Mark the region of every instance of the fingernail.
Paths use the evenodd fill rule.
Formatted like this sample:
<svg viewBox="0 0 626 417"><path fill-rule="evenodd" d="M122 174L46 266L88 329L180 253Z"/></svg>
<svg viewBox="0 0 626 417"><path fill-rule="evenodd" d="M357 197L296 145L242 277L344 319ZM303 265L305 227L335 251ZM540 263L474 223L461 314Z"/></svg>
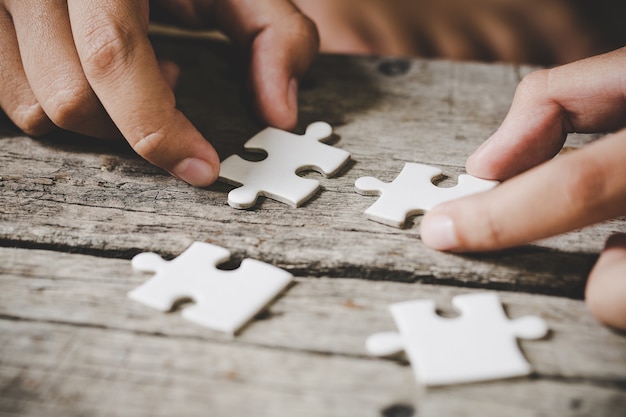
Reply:
<svg viewBox="0 0 626 417"><path fill-rule="evenodd" d="M454 222L449 216L436 214L428 217L425 217L420 226L420 233L423 242L428 246L438 250L451 250L457 248L458 242Z"/></svg>
<svg viewBox="0 0 626 417"><path fill-rule="evenodd" d="M208 162L198 158L187 158L176 165L171 172L177 177L194 186L203 187L210 185L216 180L216 169L210 164Z"/></svg>

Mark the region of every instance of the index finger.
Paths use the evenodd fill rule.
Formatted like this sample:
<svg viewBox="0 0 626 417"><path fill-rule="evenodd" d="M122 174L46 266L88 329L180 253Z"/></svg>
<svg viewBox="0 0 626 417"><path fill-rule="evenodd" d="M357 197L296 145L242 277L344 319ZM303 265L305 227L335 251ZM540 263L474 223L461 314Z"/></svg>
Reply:
<svg viewBox="0 0 626 417"><path fill-rule="evenodd" d="M458 251L479 251L501 249L519 245L580 228L600 221L626 214L626 133L625 129L573 152L568 153L506 181L491 191L456 200L436 207L424 216L421 223L421 237L425 244L439 250Z"/></svg>
<svg viewBox="0 0 626 417"><path fill-rule="evenodd" d="M283 129L293 129L297 122L297 96L298 82L317 54L319 43L317 31L313 22L301 13L290 0L259 1L230 1L223 0L214 2L215 23L238 44L250 50L250 63L249 84L255 94L255 105L260 117L271 125Z"/></svg>
<svg viewBox="0 0 626 417"><path fill-rule="evenodd" d="M504 180L555 156L562 146L569 132L610 132L626 126L626 70L626 47L613 52L547 70L537 71L526 76L518 86L509 112L499 128L468 160L466 165L468 173L483 178Z"/></svg>
<svg viewBox="0 0 626 417"><path fill-rule="evenodd" d="M137 1L115 0L69 0L68 6L73 36L86 78L117 127L136 152L150 162L166 170L193 185L207 186L216 180L219 170L219 159L215 151L185 116L176 108L174 95L160 71L153 49L147 36L149 12L148 0Z"/></svg>

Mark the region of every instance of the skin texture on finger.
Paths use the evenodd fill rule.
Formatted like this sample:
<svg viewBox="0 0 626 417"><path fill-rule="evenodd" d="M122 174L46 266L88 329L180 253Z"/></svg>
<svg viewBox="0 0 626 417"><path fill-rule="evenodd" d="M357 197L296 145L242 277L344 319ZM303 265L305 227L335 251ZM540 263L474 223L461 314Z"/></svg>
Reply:
<svg viewBox="0 0 626 417"><path fill-rule="evenodd" d="M185 116L176 108L175 97L160 69L151 45L147 37L148 23L148 1L100 0L70 0L68 6L72 31L81 63L90 85L121 132L137 153L152 163L195 186L207 186L215 181L219 172L219 159L215 151Z"/></svg>
<svg viewBox="0 0 626 417"><path fill-rule="evenodd" d="M66 2L62 0L47 1L41 0L9 2L9 8L15 27L25 73L34 95L51 121L60 128L99 138L119 138L120 134L93 92L83 73L72 36Z"/></svg>
<svg viewBox="0 0 626 417"><path fill-rule="evenodd" d="M426 31L431 35L431 40L433 44L437 55L454 60L466 60L475 59L482 55L481 49L476 46L474 34L463 24L459 24L458 15L455 13L450 15L445 11L436 13L427 23ZM463 22L462 18L459 22Z"/></svg>
<svg viewBox="0 0 626 417"><path fill-rule="evenodd" d="M288 130L294 128L297 122L297 90L298 82L317 54L319 46L319 39L313 22L302 14L291 2L284 0L267 0L263 1L245 0L216 0L213 11L216 24L242 47L250 51L250 70L249 83L255 94L256 107L260 117L272 126Z"/></svg>
<svg viewBox="0 0 626 417"><path fill-rule="evenodd" d="M616 16L623 14L623 9L617 0L600 1L603 5L581 0L391 0L294 0L318 25L322 41L321 50L325 52L397 54L394 50L380 48L406 46L398 55L411 55L455 59L487 60L506 61L548 66L560 65L623 46L623 26ZM372 35L383 37L386 30L406 38L395 38L393 43L372 41ZM516 45L510 49L504 46L512 42ZM482 25L486 21L492 27L486 28ZM606 16L616 15L612 20ZM362 13L370 9L373 13ZM381 26L377 21L384 21Z"/></svg>
<svg viewBox="0 0 626 417"><path fill-rule="evenodd" d="M403 7L398 7L397 1L361 0L295 0L294 2L308 16L313 19L319 30L321 41L320 49L325 53L370 54L401 55L419 55L421 37L416 36L417 23L407 18Z"/></svg>
<svg viewBox="0 0 626 417"><path fill-rule="evenodd" d="M340 53L369 54L373 52L371 47L358 31L355 30L352 15L346 17L346 8L351 9L349 2L343 1L338 2L334 0L316 0L312 1L302 0L295 0L294 3L308 16L314 21L318 29L320 36L320 49L326 53Z"/></svg>
<svg viewBox="0 0 626 417"><path fill-rule="evenodd" d="M588 306L593 315L602 323L617 329L626 330L626 234L619 234L611 237L607 242L604 250L590 274L587 284L585 297Z"/></svg>
<svg viewBox="0 0 626 417"><path fill-rule="evenodd" d="M398 11L392 8L386 8L380 11L375 7L369 6L362 9L363 17L359 25L363 28L361 30L371 46L372 52L376 54L401 55L412 54L416 53L410 36L404 28L405 26ZM388 22L397 22L397 24L391 24Z"/></svg>
<svg viewBox="0 0 626 417"><path fill-rule="evenodd" d="M501 249L516 246L576 229L611 218L626 214L626 129L588 145L576 151L565 154L509 180L490 191L446 203L436 207L424 216L421 223L421 237L425 244L436 249L451 251L481 251Z"/></svg>
<svg viewBox="0 0 626 417"><path fill-rule="evenodd" d="M537 57L533 62L549 65L570 63L604 51L598 51L595 46L601 43L599 39L594 39L597 35L597 31L587 25L589 16L581 15L569 1L544 1L539 4L533 4L529 2L519 2L526 7L526 14L531 21L535 33L549 51L545 57Z"/></svg>
<svg viewBox="0 0 626 417"><path fill-rule="evenodd" d="M12 20L5 8L0 7L0 58L0 103L0 107L17 126L28 135L37 136L51 132L55 127L46 115L37 100L31 89L25 74L20 56L18 43Z"/></svg>
<svg viewBox="0 0 626 417"><path fill-rule="evenodd" d="M494 60L500 61L521 63L530 61L530 57L525 42L525 37L520 36L511 23L501 15L490 11L476 14L475 19L485 41L489 46Z"/></svg>
<svg viewBox="0 0 626 417"><path fill-rule="evenodd" d="M549 40L543 24L539 21L538 17L544 14L544 10L549 8L543 4L539 5L523 1L507 2L496 2L473 13L474 26L483 34L484 41L490 49L495 60L519 63L530 63L546 65L554 65L557 53L556 49L561 45L555 45ZM552 26L567 20L564 13L563 18L555 19ZM560 4L551 3L555 6L567 8ZM565 26L569 28L569 21Z"/></svg>
<svg viewBox="0 0 626 417"><path fill-rule="evenodd" d="M503 180L522 172L555 156L562 146L568 133L577 132L610 131L626 126L626 70L626 47L616 51L552 69L535 72L525 77L518 87L510 110L499 129L477 150L468 159L466 167L468 173L482 178Z"/></svg>

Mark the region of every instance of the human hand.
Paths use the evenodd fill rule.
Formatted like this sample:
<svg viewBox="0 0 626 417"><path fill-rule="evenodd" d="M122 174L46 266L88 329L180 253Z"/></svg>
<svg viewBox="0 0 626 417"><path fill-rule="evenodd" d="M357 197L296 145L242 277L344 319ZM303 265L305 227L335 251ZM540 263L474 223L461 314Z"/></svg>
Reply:
<svg viewBox="0 0 626 417"><path fill-rule="evenodd" d="M103 0L69 0L47 1L0 0L0 107L17 126L29 135L38 136L60 128L99 138L113 138L123 136L140 156L193 185L206 186L215 181L219 172L219 158L213 148L191 123L175 106L175 98L168 80L171 67L160 67L147 36L149 19L149 1ZM297 117L297 81L317 53L318 41L314 25L287 0L246 1L232 0L159 0L160 6L169 9L187 23L197 26L214 24L232 37L239 46L248 50L250 55L250 81L259 113L267 123L283 129L294 128Z"/></svg>
<svg viewBox="0 0 626 417"><path fill-rule="evenodd" d="M500 127L467 161L467 173L483 178L507 180L493 190L440 205L425 215L421 223L421 236L424 243L436 249L456 252L494 250L518 245L583 227L598 222L626 214L626 68L626 47L616 51L560 67L531 73L519 85L508 114ZM586 298L593 313L603 322L626 330L626 236L618 236L611 239L592 272L587 285ZM558 153L569 132L602 132L617 131L578 150L561 155L545 163Z"/></svg>
<svg viewBox="0 0 626 417"><path fill-rule="evenodd" d="M606 43L614 44L602 35L602 30L610 33L614 26L622 25L621 20L594 18L578 8L581 2L566 0L320 0L293 0L297 5L316 22L321 36L321 50L325 52L421 56L454 59L489 60L549 65L566 63L608 50ZM597 5L596 9L612 10L618 14L624 7L616 1L602 0L604 8ZM604 26L596 30L594 20L601 20Z"/></svg>

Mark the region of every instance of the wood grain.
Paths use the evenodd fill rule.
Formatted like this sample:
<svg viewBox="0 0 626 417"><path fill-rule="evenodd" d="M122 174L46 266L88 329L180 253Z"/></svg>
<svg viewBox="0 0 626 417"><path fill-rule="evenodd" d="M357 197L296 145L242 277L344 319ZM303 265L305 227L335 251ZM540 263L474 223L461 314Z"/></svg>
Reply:
<svg viewBox="0 0 626 417"><path fill-rule="evenodd" d="M145 274L132 273L129 261L40 250L1 248L0 253L0 342L2 357L0 364L0 410L18 410L20 415L148 415L170 415L175 409L184 410L186 415L202 415L202 411L233 415L289 415L307 403L302 415L378 415L388 407L411 407L437 414L442 410L459 410L471 403L492 416L526 407L524 415L551 411L560 413L577 403L583 411L592 406L609 411L616 405L626 403L626 339L597 324L586 311L583 302L556 297L506 293L499 293L511 319L534 313L543 317L552 329L547 340L519 342L535 371L532 377L490 383L431 390L426 393L418 391L410 367L403 361L368 358L363 344L369 334L396 328L386 306L391 303L414 298L437 299L442 310L450 312L449 300L455 294L473 291L421 284L302 277L264 313L248 325L235 340L187 322L177 312L163 314L128 299L125 294L148 278ZM115 398L115 403L98 401L105 398ZM549 400L549 395L558 395L558 401ZM507 393L513 401L501 399Z"/></svg>
<svg viewBox="0 0 626 417"><path fill-rule="evenodd" d="M352 152L352 162L334 179L321 179L322 191L298 210L265 198L254 210L238 211L226 206L226 194L232 187L220 184L202 190L190 187L136 157L125 144L97 142L63 133L38 141L8 131L0 141L5 152L0 157L0 184L4 209L0 217L0 239L7 245L47 248L127 258L142 250L156 250L172 257L195 240L206 240L232 249L237 255L262 259L300 275L329 276L437 283L581 297L586 277L606 239L613 232L626 230L624 218L511 251L473 256L443 254L429 250L419 241L418 216L404 231L368 221L362 213L376 199L355 194L354 181L361 176L372 175L388 182L394 178L406 162L421 162L441 167L449 178L441 183L449 186L463 169L465 158L497 127L507 110L521 70L514 66L335 56L321 56L302 85L300 131L311 121L326 120L336 128L335 146ZM241 145L262 128L249 113L227 44L217 44L212 49L202 42L162 39L157 42L159 55L178 62L183 71L178 93L179 107L189 116L224 157L241 150Z"/></svg>
<svg viewBox="0 0 626 417"><path fill-rule="evenodd" d="M445 174L439 185L452 186L468 155L496 129L508 110L518 80L535 68L504 65L377 57L321 56L301 84L299 133L312 121L325 120L335 127L333 145L352 153L352 161L333 179L305 172L303 176L320 179L322 191L298 210L265 198L254 210L234 210L225 201L231 187L220 183L202 190L190 187L140 159L125 143L96 141L62 131L39 140L23 136L6 118L0 121L0 416L292 416L571 416L623 416L626 408L626 337L597 324L582 302L585 279L609 234L626 231L626 217L511 250L479 255L451 255L430 250L419 241L419 215L403 230L368 221L362 213L375 199L354 193L354 181L364 175L391 181L408 161L440 166ZM519 342L534 371L530 377L418 391L411 369L403 358L370 358L363 343L371 333L396 329L387 307L390 303L416 298L433 298L446 314L452 314L449 301L455 294L496 290L512 319L526 315L543 316L552 330L545 340ZM149 276L130 272L130 257L151 250L171 259L195 241L208 241L233 251L232 268L245 258L260 259L295 273L295 284L233 339L187 322L176 312L162 314L126 298L126 294ZM178 106L217 148L222 158L241 151L243 143L264 127L254 118L237 55L227 43L155 33L154 41L159 57L176 61L182 69L177 94ZM581 147L598 136L571 135L566 146Z"/></svg>

